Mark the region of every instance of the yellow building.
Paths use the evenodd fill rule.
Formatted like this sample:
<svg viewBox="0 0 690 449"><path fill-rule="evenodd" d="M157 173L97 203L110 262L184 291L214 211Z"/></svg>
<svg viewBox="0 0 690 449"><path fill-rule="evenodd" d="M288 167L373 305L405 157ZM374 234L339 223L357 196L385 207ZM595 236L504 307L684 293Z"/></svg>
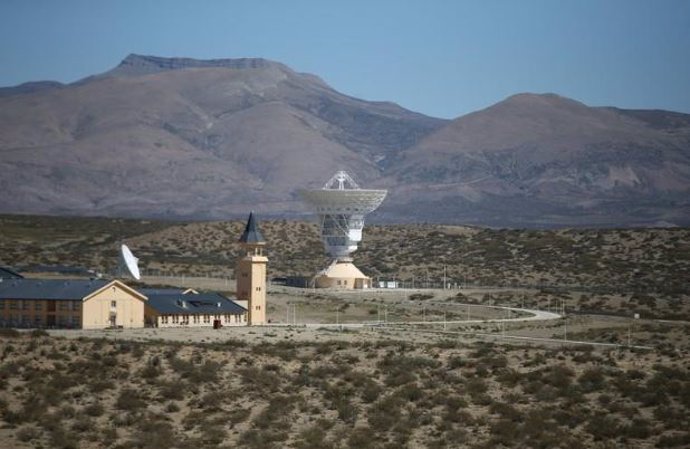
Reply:
<svg viewBox="0 0 690 449"><path fill-rule="evenodd" d="M190 289L185 291L173 289L140 289L148 298L145 308L145 321L147 326L158 327L209 327L242 326L247 325L247 310L228 298L218 293L200 293Z"/></svg>
<svg viewBox="0 0 690 449"><path fill-rule="evenodd" d="M363 274L353 263L345 261L340 261L336 260L328 267L316 275L315 280L315 287L320 288L362 289L371 287L371 279Z"/></svg>
<svg viewBox="0 0 690 449"><path fill-rule="evenodd" d="M110 281L102 280L54 280L32 279L15 279L0 281L0 326L9 327L22 327L73 328L93 329L113 327L144 327L144 309L147 297L117 280Z"/></svg>
<svg viewBox="0 0 690 449"><path fill-rule="evenodd" d="M238 260L235 271L237 301L247 301L248 319L248 325L261 325L266 324L266 294L267 258L263 252L266 243L259 229L253 213L251 213L244 231L239 240L244 255Z"/></svg>

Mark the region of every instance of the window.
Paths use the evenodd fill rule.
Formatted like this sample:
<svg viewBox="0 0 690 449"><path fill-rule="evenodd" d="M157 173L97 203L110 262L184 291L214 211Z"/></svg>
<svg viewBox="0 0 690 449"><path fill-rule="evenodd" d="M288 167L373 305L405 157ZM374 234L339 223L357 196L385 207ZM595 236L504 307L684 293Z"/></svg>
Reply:
<svg viewBox="0 0 690 449"><path fill-rule="evenodd" d="M71 323L73 327L80 327L81 323L80 322L80 316L76 315L73 315L71 318Z"/></svg>
<svg viewBox="0 0 690 449"><path fill-rule="evenodd" d="M69 304L67 302L63 301L62 300L59 304L59 310L63 311L68 310L68 308Z"/></svg>
<svg viewBox="0 0 690 449"><path fill-rule="evenodd" d="M30 306L30 304L28 300L24 300L22 303L22 310L28 310Z"/></svg>
<svg viewBox="0 0 690 449"><path fill-rule="evenodd" d="M206 323L210 323L210 316L208 315L204 315L204 321L202 322Z"/></svg>
<svg viewBox="0 0 690 449"><path fill-rule="evenodd" d="M193 323L195 324L199 324L200 320L200 319L199 315L194 315L193 318Z"/></svg>
<svg viewBox="0 0 690 449"><path fill-rule="evenodd" d="M168 316L162 316L161 319L161 323L164 324L168 324Z"/></svg>
<svg viewBox="0 0 690 449"><path fill-rule="evenodd" d="M112 300L111 303L111 308L115 308L117 307L117 303L116 300Z"/></svg>
<svg viewBox="0 0 690 449"><path fill-rule="evenodd" d="M255 310L261 310L261 306L257 305L255 308Z"/></svg>
<svg viewBox="0 0 690 449"><path fill-rule="evenodd" d="M28 315L22 315L22 324L25 325L29 325L30 323L30 319Z"/></svg>
<svg viewBox="0 0 690 449"><path fill-rule="evenodd" d="M34 319L34 325L38 327L39 326L41 325L41 321L42 321L40 316L35 316Z"/></svg>
<svg viewBox="0 0 690 449"><path fill-rule="evenodd" d="M256 287L256 291L261 291L261 287Z"/></svg>
<svg viewBox="0 0 690 449"><path fill-rule="evenodd" d="M5 302L4 300L0 300L0 309L4 309L5 307Z"/></svg>
<svg viewBox="0 0 690 449"><path fill-rule="evenodd" d="M41 311L42 309L42 301L35 301L34 306L34 310L37 311Z"/></svg>
<svg viewBox="0 0 690 449"><path fill-rule="evenodd" d="M81 306L81 301L72 301L72 309L73 311L77 311L80 310Z"/></svg>
<svg viewBox="0 0 690 449"><path fill-rule="evenodd" d="M9 304L9 308L12 309L18 309L18 301L10 300Z"/></svg>

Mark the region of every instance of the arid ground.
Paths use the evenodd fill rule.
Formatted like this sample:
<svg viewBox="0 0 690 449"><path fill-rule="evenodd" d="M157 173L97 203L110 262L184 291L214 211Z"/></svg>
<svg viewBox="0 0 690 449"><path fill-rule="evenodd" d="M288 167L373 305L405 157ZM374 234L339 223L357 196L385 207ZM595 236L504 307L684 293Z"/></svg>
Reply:
<svg viewBox="0 0 690 449"><path fill-rule="evenodd" d="M270 286L268 317L275 326L213 329L157 329L86 331L1 330L0 343L0 447L25 448L456 448L620 448L690 447L690 310L688 292L690 230L678 229L522 231L413 225L369 227L355 261L365 272L415 283L415 288L347 292ZM118 243L125 240L142 260L147 285L178 285L233 293L232 271L240 222L184 223L1 216L0 263L21 267L34 264L80 266L106 271L112 268ZM271 276L311 273L325 262L314 224L268 220L261 225L269 241ZM565 317L548 321L499 323L490 320L525 316L524 308L565 312ZM337 327L332 324L369 323L363 328ZM440 284L445 272L447 288L423 288ZM518 309L508 314L500 305Z"/></svg>

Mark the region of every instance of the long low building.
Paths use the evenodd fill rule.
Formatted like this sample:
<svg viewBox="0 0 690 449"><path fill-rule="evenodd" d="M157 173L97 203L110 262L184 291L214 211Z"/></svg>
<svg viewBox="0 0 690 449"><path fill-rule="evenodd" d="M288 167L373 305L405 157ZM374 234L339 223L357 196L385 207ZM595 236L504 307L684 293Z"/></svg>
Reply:
<svg viewBox="0 0 690 449"><path fill-rule="evenodd" d="M52 280L19 278L0 280L0 327L35 328L71 328L92 329L121 327L126 328L145 327L196 327L247 326L247 308L218 293L200 293L192 289L135 289L118 280Z"/></svg>
<svg viewBox="0 0 690 449"><path fill-rule="evenodd" d="M145 307L146 325L156 327L192 327L247 326L247 309L219 293L198 293L192 290L183 291L142 289L143 293L147 294L148 298Z"/></svg>
<svg viewBox="0 0 690 449"><path fill-rule="evenodd" d="M144 327L144 305L147 299L145 295L117 280L55 280L33 279L14 279L0 281L0 326L9 327L54 327L91 329L113 327Z"/></svg>

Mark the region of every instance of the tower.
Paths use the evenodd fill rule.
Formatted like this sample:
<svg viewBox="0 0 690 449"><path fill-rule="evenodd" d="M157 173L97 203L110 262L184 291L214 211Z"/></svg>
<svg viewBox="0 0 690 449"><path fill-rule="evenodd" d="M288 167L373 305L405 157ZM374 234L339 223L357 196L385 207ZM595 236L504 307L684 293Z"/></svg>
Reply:
<svg viewBox="0 0 690 449"><path fill-rule="evenodd" d="M266 284L267 264L268 260L263 251L266 243L258 227L257 220L251 212L243 233L239 239L243 254L239 259L236 266L236 288L237 300L248 302L248 325L261 325L266 324Z"/></svg>
<svg viewBox="0 0 690 449"><path fill-rule="evenodd" d="M318 213L321 236L326 250L332 259L330 266L323 270L317 275L316 282L317 286L343 288L366 288L370 286L370 279L363 274L352 264L352 258L350 254L355 251L362 237L365 216L379 207L387 194L387 190L375 190L361 189L353 179L344 171L338 171L321 189L313 190L306 190L301 192L303 199Z"/></svg>

